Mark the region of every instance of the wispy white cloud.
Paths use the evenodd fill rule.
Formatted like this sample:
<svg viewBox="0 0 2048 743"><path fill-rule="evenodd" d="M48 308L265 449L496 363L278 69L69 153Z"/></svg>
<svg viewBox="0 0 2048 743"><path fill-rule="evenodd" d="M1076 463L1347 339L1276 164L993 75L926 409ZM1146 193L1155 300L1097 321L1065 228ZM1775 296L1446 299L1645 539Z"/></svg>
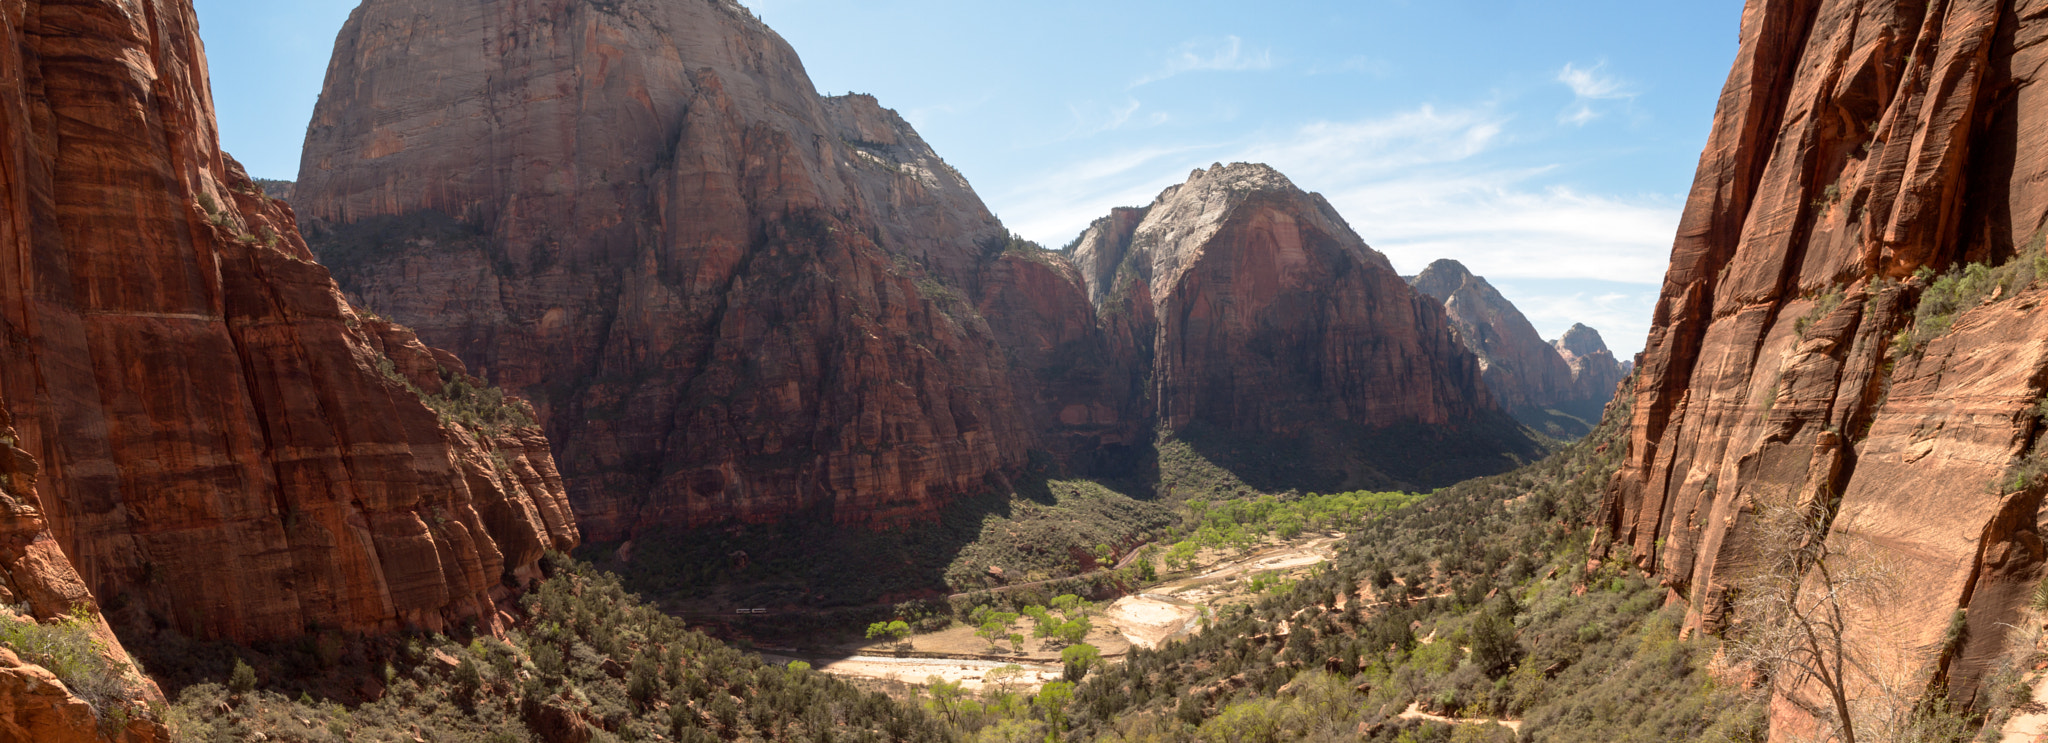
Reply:
<svg viewBox="0 0 2048 743"><path fill-rule="evenodd" d="M1172 120L1171 114L1163 111L1146 111L1143 103L1135 98L1128 98L1120 104L1106 105L1091 103L1073 103L1068 106L1074 122L1073 128L1055 141L1073 140L1113 131L1142 129L1164 125Z"/></svg>
<svg viewBox="0 0 2048 743"><path fill-rule="evenodd" d="M1042 174L1010 192L1002 202L1005 222L1015 231L1050 247L1058 247L1072 240L1094 220L1107 215L1112 207L1149 205L1171 179L1163 175L1201 158L1200 152L1214 150L1215 146L1199 144L1175 147L1150 147L1123 151L1067 165Z"/></svg>
<svg viewBox="0 0 2048 743"><path fill-rule="evenodd" d="M1184 43L1171 53L1160 68L1137 79L1128 87L1135 88L1192 72L1205 71L1240 71L1272 69L1275 65L1271 49L1249 49L1240 37L1232 35L1219 40L1195 40Z"/></svg>
<svg viewBox="0 0 2048 743"><path fill-rule="evenodd" d="M1318 64L1309 68L1307 75L1361 74L1377 78L1389 78L1395 73L1396 67L1392 62L1365 56L1355 56L1335 63Z"/></svg>
<svg viewBox="0 0 2048 743"><path fill-rule="evenodd" d="M1499 284L1521 282L1540 287L1537 293L1510 296L1544 332L1556 334L1578 321L1601 329L1618 353L1634 353L1647 330L1648 307L1654 302L1682 205L1679 196L1622 196L1591 194L1553 183L1561 164L1506 164L1519 137L1515 118L1488 104L1459 108L1423 106L1376 118L1320 122L1233 142L1143 147L1052 170L997 199L1014 229L1049 246L1062 245L1114 206L1149 204L1162 189L1186 179L1188 170L1219 162L1267 162L1287 174L1301 188L1323 192L1357 232L1404 272L1415 272L1437 258L1454 258Z"/></svg>
<svg viewBox="0 0 2048 743"><path fill-rule="evenodd" d="M1606 62L1602 61L1589 67L1581 67L1569 62L1556 75L1555 80L1571 89L1575 100L1558 116L1561 123L1583 126L1601 117L1603 113L1597 106L1602 101L1632 101L1638 94L1627 82L1605 71Z"/></svg>
<svg viewBox="0 0 2048 743"><path fill-rule="evenodd" d="M921 130L929 128L932 123L939 118L959 115L979 108L996 99L995 93L991 90L972 100L933 104L907 110L901 113L914 128Z"/></svg>

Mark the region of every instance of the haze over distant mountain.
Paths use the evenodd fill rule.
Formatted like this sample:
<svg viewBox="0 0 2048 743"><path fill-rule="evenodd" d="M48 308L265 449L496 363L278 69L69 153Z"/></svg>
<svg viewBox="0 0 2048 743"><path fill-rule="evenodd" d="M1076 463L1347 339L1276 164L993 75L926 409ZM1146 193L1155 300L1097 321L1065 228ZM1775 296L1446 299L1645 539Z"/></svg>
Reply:
<svg viewBox="0 0 2048 743"><path fill-rule="evenodd" d="M1501 404L1525 424L1560 437L1584 436L1597 423L1623 374L1597 333L1579 324L1556 343L1545 342L1521 312L1483 278L1473 275L1459 262L1446 259L1435 262L1409 281L1417 290L1442 302L1461 343L1480 358L1486 384Z"/></svg>

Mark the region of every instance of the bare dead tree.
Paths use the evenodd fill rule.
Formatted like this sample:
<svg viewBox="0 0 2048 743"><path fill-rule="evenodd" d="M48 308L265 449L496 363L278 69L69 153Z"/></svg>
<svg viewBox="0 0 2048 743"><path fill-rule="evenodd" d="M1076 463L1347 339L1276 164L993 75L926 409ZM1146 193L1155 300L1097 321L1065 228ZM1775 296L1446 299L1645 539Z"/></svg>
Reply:
<svg viewBox="0 0 2048 743"><path fill-rule="evenodd" d="M1768 678L1767 690L1800 707L1825 727L1824 740L1858 743L1859 720L1869 720L1873 741L1900 741L1906 728L1891 723L1912 718L1912 684L1885 669L1873 648L1852 633L1851 618L1857 609L1881 606L1897 589L1896 573L1884 555L1848 528L1829 534L1825 507L1769 503L1759 506L1751 533L1757 547L1755 569L1735 586L1737 626L1729 645L1730 659ZM1817 685L1824 698L1817 703L1802 692Z"/></svg>

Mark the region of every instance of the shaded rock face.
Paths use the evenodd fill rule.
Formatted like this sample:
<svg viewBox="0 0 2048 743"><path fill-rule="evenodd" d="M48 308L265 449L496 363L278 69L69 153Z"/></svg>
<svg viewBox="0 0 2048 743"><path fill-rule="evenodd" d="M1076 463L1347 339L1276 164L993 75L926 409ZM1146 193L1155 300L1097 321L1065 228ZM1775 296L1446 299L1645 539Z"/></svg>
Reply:
<svg viewBox="0 0 2048 743"><path fill-rule="evenodd" d="M0 558L49 566L50 581L27 579L11 566L7 588L42 611L95 594L128 607L113 618L124 633L168 627L197 637L248 640L297 637L313 626L343 630L438 629L469 620L495 627L495 602L519 576L531 576L544 548L571 548L579 539L544 439L533 427L472 428L443 422L421 397L464 373L452 356L431 352L408 332L354 311L302 242L290 208L264 197L218 146L195 15L182 0L47 2L17 0L0 6L0 78L19 82L0 91L0 243L0 383L14 420L6 452L30 454L41 470L36 497L9 489L11 524ZM77 576L56 569L57 556L30 526L38 513Z"/></svg>
<svg viewBox="0 0 2048 743"><path fill-rule="evenodd" d="M1857 4L1751 0L1744 15L1741 50L1726 88L1680 230L1638 377L1632 439L1606 511L1619 555L1662 575L1691 606L1695 625L1720 626L1754 551L1758 504L1836 505L1830 543L1871 545L1910 588L1880 606L1855 606L1852 642L1886 649L1876 670L1903 678L1936 670L1958 704L1976 700L2011 627L2025 624L2017 609L2043 572L2041 485L2018 469L2042 434L2034 406L2048 378L2048 310L2042 285L1994 291L1919 348L1893 349L1895 335L1912 324L1925 283L1914 272L1960 263L2034 259L2048 218L2048 160L2038 156L2048 135L2048 89L2036 84L2048 37L2048 15L2032 2L1866 2ZM1815 724L1797 702L1818 699L1804 688L1779 700L1773 735L1781 740ZM1968 608L1967 641L1951 653L1942 642L1952 616Z"/></svg>
<svg viewBox="0 0 2048 743"><path fill-rule="evenodd" d="M1632 370L1632 364L1618 363L1597 330L1581 324L1576 324L1561 338L1551 343L1571 371L1572 389L1565 399L1567 403L1602 408L1618 393L1617 388Z"/></svg>
<svg viewBox="0 0 2048 743"><path fill-rule="evenodd" d="M1061 254L1024 248L1007 251L984 271L977 308L988 319L1012 365L1013 383L1038 445L1085 469L1103 449L1136 445L1153 432L1139 343L1126 323L1107 324L1088 299L1080 272Z"/></svg>
<svg viewBox="0 0 2048 743"><path fill-rule="evenodd" d="M1436 261L1410 281L1417 291L1441 301L1459 340L1479 358L1487 387L1501 405L1525 420L1553 407L1580 408L1575 403L1591 400L1581 395L1574 370L1559 350L1546 342L1522 313L1483 278L1473 275L1464 265L1449 259ZM1594 419L1613 391L1612 384L1593 406Z"/></svg>
<svg viewBox="0 0 2048 743"><path fill-rule="evenodd" d="M87 616L107 657L126 670L124 700L135 712L165 701L155 685L136 671L123 645L100 615L98 604L50 532L41 512L36 480L41 468L32 456L15 446L20 439L12 424L4 398L0 398L0 606L0 621L38 621ZM140 715L120 730L104 730L90 704L70 693L50 670L21 660L10 650L0 647L0 741L114 741L133 743L170 740L163 726Z"/></svg>
<svg viewBox="0 0 2048 743"><path fill-rule="evenodd" d="M1334 421L1379 426L1407 423L1452 427L1497 410L1481 379L1478 360L1458 343L1439 303L1410 289L1381 254L1370 249L1320 196L1305 193L1268 166L1237 164L1196 171L1187 183L1166 190L1136 224L1124 211L1096 223L1077 245L1072 257L1102 312L1128 323L1132 335L1146 338L1158 421L1175 429L1198 424L1238 432L1298 433L1312 423Z"/></svg>
<svg viewBox="0 0 2048 743"><path fill-rule="evenodd" d="M997 261L1007 235L966 183L899 118L867 96L819 97L790 46L737 4L721 0L552 1L503 6L469 2L368 0L342 29L293 193L320 254L354 295L456 352L482 375L534 399L554 440L584 528L596 539L620 539L641 526L767 520L823 511L839 522L881 525L930 516L951 495L982 487L990 474L1023 465L1030 440L1026 407L1066 414L1065 392L1019 402L1011 367L975 292L988 270L995 304L1034 303L1046 313L1005 332L1062 347L1067 329L1088 323L1086 308L1046 305L1060 298L1027 294L1065 274ZM1087 409L1076 426L1092 426L1112 413Z"/></svg>

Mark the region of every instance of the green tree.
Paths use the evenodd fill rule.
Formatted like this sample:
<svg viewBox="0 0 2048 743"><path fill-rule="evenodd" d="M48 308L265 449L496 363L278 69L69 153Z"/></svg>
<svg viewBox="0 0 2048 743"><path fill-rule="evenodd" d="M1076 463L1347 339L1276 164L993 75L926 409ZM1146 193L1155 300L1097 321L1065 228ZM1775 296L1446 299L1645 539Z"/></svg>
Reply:
<svg viewBox="0 0 2048 743"><path fill-rule="evenodd" d="M1092 629L1092 624L1087 617L1083 616L1061 624L1057 633L1057 638L1062 642L1069 645L1079 644L1085 640L1088 634Z"/></svg>
<svg viewBox="0 0 2048 743"><path fill-rule="evenodd" d="M1079 684L1090 671L1101 663L1101 653L1095 646L1083 643L1072 645L1062 651L1061 658L1064 668L1064 680Z"/></svg>
<svg viewBox="0 0 2048 743"><path fill-rule="evenodd" d="M900 620L872 623L867 629L866 635L868 639L876 639L887 638L900 645L908 640L913 630L907 622Z"/></svg>
<svg viewBox="0 0 2048 743"><path fill-rule="evenodd" d="M1002 641L1008 638L1009 632L1009 625L1019 618L1019 614L1007 612L988 612L982 615L982 621L975 632L976 636L984 638L994 647L999 646Z"/></svg>
<svg viewBox="0 0 2048 743"><path fill-rule="evenodd" d="M1033 700L1033 705L1050 727L1048 740L1059 740L1066 728L1066 709L1073 696L1074 684L1062 681L1047 683Z"/></svg>
<svg viewBox="0 0 2048 743"><path fill-rule="evenodd" d="M1055 634L1060 623L1045 607L1033 605L1023 608L1023 614L1034 621L1034 636L1040 638L1048 638Z"/></svg>
<svg viewBox="0 0 2048 743"><path fill-rule="evenodd" d="M963 684L959 682L949 682L936 675L928 677L926 691L931 697L925 704L926 708L933 713L943 717L952 723L958 724L963 707L961 703L966 697Z"/></svg>
<svg viewBox="0 0 2048 743"><path fill-rule="evenodd" d="M1505 675L1519 658L1521 649L1516 637L1512 620L1503 616L1496 610L1481 611L1472 625L1469 638L1472 663L1490 678L1497 679Z"/></svg>
<svg viewBox="0 0 2048 743"><path fill-rule="evenodd" d="M253 668L238 658L231 673L228 685L231 691L238 695L246 694L254 690L257 684L257 678Z"/></svg>
<svg viewBox="0 0 2048 743"><path fill-rule="evenodd" d="M1188 569L1194 562L1199 548L1196 542L1192 540L1184 540L1176 544L1167 550L1165 557L1165 562L1168 568L1176 571Z"/></svg>

